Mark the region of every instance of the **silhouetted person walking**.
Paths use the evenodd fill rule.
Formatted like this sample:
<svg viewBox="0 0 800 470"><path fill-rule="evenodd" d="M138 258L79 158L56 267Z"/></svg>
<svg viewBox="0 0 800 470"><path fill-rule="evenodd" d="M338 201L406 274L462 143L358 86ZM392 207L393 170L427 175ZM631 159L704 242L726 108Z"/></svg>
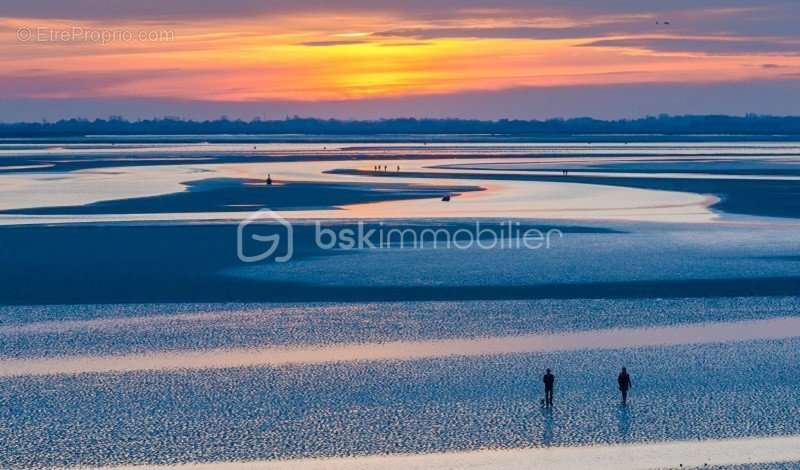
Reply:
<svg viewBox="0 0 800 470"><path fill-rule="evenodd" d="M551 369L547 368L543 379L545 390L545 406L552 406L553 400L553 392L555 377L551 372Z"/></svg>
<svg viewBox="0 0 800 470"><path fill-rule="evenodd" d="M621 391L623 405L627 404L627 398L628 392L631 387L631 380L629 374L624 366L618 376L618 382L620 393Z"/></svg>
<svg viewBox="0 0 800 470"><path fill-rule="evenodd" d="M272 185L273 183L272 179L270 174L269 173L266 180L266 184L268 185Z"/></svg>

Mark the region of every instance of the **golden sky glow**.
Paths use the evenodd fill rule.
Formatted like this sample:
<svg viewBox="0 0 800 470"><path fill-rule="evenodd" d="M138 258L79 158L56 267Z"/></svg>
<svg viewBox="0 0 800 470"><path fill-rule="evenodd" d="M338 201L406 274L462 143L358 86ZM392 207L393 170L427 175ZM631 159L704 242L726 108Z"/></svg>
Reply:
<svg viewBox="0 0 800 470"><path fill-rule="evenodd" d="M146 97L228 101L286 100L309 101L396 97L529 87L647 83L697 83L779 79L800 70L800 58L791 50L798 45L795 37L724 33L724 18L743 14L739 9L711 9L675 17L668 27L661 24L661 13L635 12L577 16L554 11L538 14L527 11L485 8L462 11L457 15L422 19L396 10L334 13L309 11L252 17L165 19L62 19L27 17L0 17L0 88L6 97L54 98L117 97ZM79 36L110 31L164 35L157 40L115 39L105 43ZM697 27L704 16L707 21L722 22L718 32ZM74 40L53 40L51 32L73 31Z"/></svg>

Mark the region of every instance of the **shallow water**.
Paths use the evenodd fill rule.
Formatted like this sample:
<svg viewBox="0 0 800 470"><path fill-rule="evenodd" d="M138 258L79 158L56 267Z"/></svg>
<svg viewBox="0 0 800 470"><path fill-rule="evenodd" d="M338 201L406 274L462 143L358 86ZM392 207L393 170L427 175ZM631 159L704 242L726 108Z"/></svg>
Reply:
<svg viewBox="0 0 800 470"><path fill-rule="evenodd" d="M462 185L487 187L487 191L455 197L451 204L431 204L431 200L344 204L333 211L299 207L283 215L297 219L362 218L419 218L498 217L597 220L610 219L667 222L707 222L717 220L720 215L707 208L715 203L714 194L695 193L694 189L680 191L657 182L648 185L611 183L612 179L645 180L649 178L757 182L779 181L789 183L798 180L800 146L794 143L757 144L744 142L732 144L494 144L480 143L419 145L415 144L300 143L136 144L13 144L0 149L7 165L0 165L0 210L82 205L103 201L172 194L185 191L187 182L197 183L212 178L243 178L261 180L269 172L282 181L312 183L350 183L366 189L390 180L397 184L451 186ZM205 210L144 215L139 211L72 215L66 207L63 215L0 215L0 224L59 223L72 221L181 220L241 220L251 211L221 212L210 206ZM574 181L518 181L515 177L550 175L564 168L571 168ZM454 171L469 172L469 178L449 179ZM358 174L330 173L335 170L362 171ZM387 168L386 172L371 171L376 164ZM591 175L592 182L578 180Z"/></svg>
<svg viewBox="0 0 800 470"><path fill-rule="evenodd" d="M724 344L478 357L256 368L91 374L0 379L3 400L1 444L9 451L2 455L4 468L21 468L25 466L273 459L319 456L349 456L379 453L423 453L447 450L579 445L608 443L789 435L800 433L800 423L794 411L800 400L795 380L798 373L797 339ZM552 412L540 409L539 371L552 366L557 376L556 403ZM634 379L630 407L620 408L614 381L621 364L627 365ZM768 382L768 394L760 387Z"/></svg>
<svg viewBox="0 0 800 470"><path fill-rule="evenodd" d="M612 455L625 455L624 465L719 464L800 460L797 451L800 361L800 262L795 197L800 170L798 143L499 144L495 143L264 143L251 141L234 143L0 143L0 209L58 208L45 215L3 214L0 239L0 407L0 468L31 468L248 461L271 468L520 467L552 458L562 465L621 468ZM261 196L224 212L193 203L158 215L137 209L99 211L98 201L125 200L111 208L133 207L141 197L159 198L210 186L218 178L249 184L270 172L278 185L301 181L311 189L282 212L295 221L296 255L289 263L245 264L236 258L234 224L261 203ZM510 218L535 227L564 229L548 250L421 247L412 250L391 242L372 250L325 250L313 244L313 218L340 229L366 219L372 228L392 219L395 226L458 228L479 221L496 224ZM540 408L540 374L548 366L558 375L554 410ZM623 364L633 372L631 406L619 407L614 377ZM434 197L407 199L411 195L472 185L485 190L459 193L447 204ZM359 199L333 204L323 185L360 191ZM540 180L567 165L574 180ZM400 173L371 171L376 164L402 168Z"/></svg>
<svg viewBox="0 0 800 470"><path fill-rule="evenodd" d="M427 341L406 341L318 346L303 348L270 348L226 349L180 352L154 352L139 354L104 356L80 356L34 359L0 360L0 377L45 376L68 374L201 369L222 369L243 367L318 364L360 361L403 361L456 356L467 357L540 352L554 352L580 350L600 350L699 344L728 343L745 341L791 339L800 337L800 318L780 317L770 319L733 322L720 322L663 327L633 328L568 332L545 335L540 334Z"/></svg>
<svg viewBox="0 0 800 470"><path fill-rule="evenodd" d="M706 207L710 204L708 196L630 188L562 183L545 183L533 184L516 181L486 182L479 179L452 180L445 178L423 180L392 175L391 183L417 185L489 187L487 191L456 197L453 204L431 204L430 200L413 200L344 205L337 210L296 210L281 212L284 216L296 219L357 218L421 218L494 217L578 219L612 219L678 221L708 221L715 217ZM80 170L56 178L49 174L22 173L0 174L1 191L0 210L91 204L98 201L160 195L184 191L183 182L217 178L242 178L262 180L268 172L279 180L312 183L351 183L367 187L388 182L383 175L362 175L354 176L329 173L333 170L354 166L349 162L277 162L210 165L199 164L116 168L112 171ZM0 215L0 221L7 224L97 220L206 220L210 219L239 220L250 215L253 209L225 214L215 212L209 207L209 211L197 211L193 214L180 213L130 216L125 213L67 217L69 210L64 211L65 216L38 216ZM402 172L424 171L433 174L445 171L431 168L449 162L445 160L392 161L393 168L399 165ZM366 171L381 160L358 161L355 166ZM47 195L34 201L30 196L35 193Z"/></svg>

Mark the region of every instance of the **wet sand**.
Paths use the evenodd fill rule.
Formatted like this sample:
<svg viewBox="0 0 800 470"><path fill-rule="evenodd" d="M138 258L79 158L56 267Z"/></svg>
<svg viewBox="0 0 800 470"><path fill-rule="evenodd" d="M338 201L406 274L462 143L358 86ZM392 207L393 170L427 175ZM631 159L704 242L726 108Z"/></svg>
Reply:
<svg viewBox="0 0 800 470"><path fill-rule="evenodd" d="M266 185L265 180L232 178L211 178L182 183L185 191L156 196L115 199L74 206L49 206L0 210L0 214L37 215L59 215L170 214L236 212L254 211L264 207L284 211L313 210L339 210L339 206L411 199L440 198L444 195L483 190L480 186L451 186L400 184L387 183L358 185L350 183L285 182L277 180L271 185Z"/></svg>
<svg viewBox="0 0 800 470"><path fill-rule="evenodd" d="M690 468L710 466L720 466L791 463L797 464L800 460L800 436L794 436L692 441L679 441L603 446L564 447L443 453L415 455L402 455L323 459L306 459L278 461L224 462L162 466L148 466L154 470L324 470L351 469L370 470L393 469L420 470L434 468L445 470L488 470L500 468L511 470L570 470L581 468L627 470L650 470L656 468ZM95 467L105 470L138 470L137 466L116 466L112 467Z"/></svg>
<svg viewBox="0 0 800 470"><path fill-rule="evenodd" d="M629 468L800 461L796 412L800 319L795 315L800 275L797 253L798 144L769 144L499 145L339 144L237 144L83 146L53 143L0 148L0 223L22 225L0 229L0 376L0 466L11 468L142 465L154 468L430 468ZM491 224L510 217L531 228L563 230L564 242L551 252L420 249L325 251L314 245L313 219L340 229L359 221L457 229L477 218ZM235 258L235 222L266 204L295 219L295 257L291 263L246 265ZM555 366L559 386L555 410L539 408L540 370ZM634 372L632 405L620 408L614 378L623 363ZM180 302L245 302L242 311ZM271 199L258 183L269 172L276 181ZM583 168L566 177L550 174L564 164ZM269 307L277 302L330 301L319 308L298 304ZM371 171L376 164L402 167L399 173ZM449 204L438 200L443 191L456 193Z"/></svg>
<svg viewBox="0 0 800 470"><path fill-rule="evenodd" d="M530 335L488 338L393 342L373 344L350 344L305 348L264 348L230 349L107 356L84 356L38 359L0 360L0 377L67 374L198 369L218 369L263 366L275 367L302 364L319 364L358 361L379 361L416 360L456 356L487 356L509 354L573 351L585 349L598 350L752 341L757 340L776 340L800 337L800 318L785 317L771 319L632 329L599 330L548 335Z"/></svg>
<svg viewBox="0 0 800 470"><path fill-rule="evenodd" d="M800 200L796 197L800 192L800 180L795 176L759 175L712 175L708 177L701 174L687 176L635 173L623 176L619 173L601 174L574 172L567 176L559 174L533 174L529 171L510 173L499 171L491 171L476 173L467 170L463 172L416 172L403 176L422 179L429 178L455 180L462 179L472 180L521 181L536 183L554 183L570 185L586 185L620 187L701 195L710 195L715 198L708 200L708 206L720 212L754 216L796 218L800 218ZM343 174L363 174L363 171L342 169L335 172Z"/></svg>
<svg viewBox="0 0 800 470"><path fill-rule="evenodd" d="M447 172L429 168L441 164L443 160L399 161L401 172L370 170L377 161L359 161L357 170L340 170L342 162L276 162L268 164L180 165L118 168L116 173L107 174L86 170L65 173L57 179L48 174L0 175L0 211L0 222L5 224L143 220L242 220L259 207L273 207L291 219L449 218L485 218L489 217L592 220L630 220L672 222L708 222L717 218L708 208L715 200L698 194L562 182L533 184L525 181L499 181L488 171L471 179L447 179ZM269 172L282 187L259 188L246 182L262 181ZM34 190L47 196L33 202L28 196ZM442 194L452 194L452 204L441 204ZM116 198L110 188L120 193Z"/></svg>

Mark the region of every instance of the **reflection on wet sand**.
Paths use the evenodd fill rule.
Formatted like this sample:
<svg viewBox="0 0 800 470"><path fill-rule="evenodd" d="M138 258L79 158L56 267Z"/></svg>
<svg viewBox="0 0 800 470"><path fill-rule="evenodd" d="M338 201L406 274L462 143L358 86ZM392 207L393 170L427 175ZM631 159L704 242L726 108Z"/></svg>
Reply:
<svg viewBox="0 0 800 470"><path fill-rule="evenodd" d="M768 437L710 440L700 440L597 446L553 447L426 454L399 455L320 459L303 459L279 461L223 462L169 466L147 466L155 470L211 470L331 470L356 468L362 470L400 468L407 470L420 470L430 468L449 470L459 469L482 470L501 468L512 470L527 470L546 469L551 470L585 468L599 469L632 470L659 468L686 468L712 466L792 462L800 461L800 436L791 435L779 437ZM105 470L137 470L136 466L105 467Z"/></svg>
<svg viewBox="0 0 800 470"><path fill-rule="evenodd" d="M194 369L216 369L261 366L279 366L297 364L316 364L353 361L416 360L421 359L454 356L478 356L523 353L532 353L594 349L614 349L715 343L800 337L800 317L782 317L773 319L730 322L717 322L665 327L596 330L557 334L537 334L486 338L351 344L304 348L251 348L98 356L80 356L38 359L14 359L0 361L0 377L98 372L119 372L149 370Z"/></svg>
<svg viewBox="0 0 800 470"><path fill-rule="evenodd" d="M499 181L488 182L479 177L474 179L446 179L446 170L433 168L450 160L408 160L394 162L404 168L400 176L392 176L391 182L400 185L420 185L444 187L482 187L488 190L454 197L451 204L434 203L429 199L352 203L322 210L290 210L281 212L285 217L296 219L444 218L482 217L656 221L671 222L709 222L718 217L708 208L716 201L706 195L656 190L563 182ZM88 170L70 172L63 179L53 180L54 174L0 174L1 191L0 210L12 210L32 207L30 196L33 192L47 194L47 198L34 203L39 207L88 204L100 201L172 194L187 190L183 183L211 178L260 179L267 172L282 180L318 184L347 183L377 190L387 183L387 177L369 174L369 168L376 161L364 160L353 164L366 172L354 175L330 173L352 164L347 162L302 162L246 163L206 165L127 167L119 167L114 175L99 175ZM165 221L242 220L252 211L219 212L210 207L208 211L180 212L160 214L105 214L55 215L5 214L0 217L0 224L49 223L89 221L101 222L120 221ZM423 172L433 177L424 178L403 177L404 172ZM479 160L459 159L466 164ZM494 172L486 170L487 177Z"/></svg>
<svg viewBox="0 0 800 470"><path fill-rule="evenodd" d="M142 309L157 315L99 317L96 306L64 315L0 314L0 341L8 345L0 369L12 413L1 442L11 443L8 461L28 466L134 463L151 463L275 458L295 460L195 463L161 468L327 468L548 468L644 468L800 461L800 436L792 424L794 342L770 341L800 337L800 321L793 302L779 310L766 300L754 302L752 315L690 303L667 310L653 300L667 290L673 295L794 295L795 266L789 230L751 232L719 230L719 225L733 223L766 224L764 207L784 208L799 176L796 144L650 145L354 145L327 148L322 144L252 146L248 144L160 145L0 149L0 157L24 156L0 170L0 209L28 209L0 216L0 224L99 221L163 222L171 232L139 232L127 224L102 227L103 246L76 229L68 235L46 226L7 230L8 238L38 254L27 257L12 252L27 278L9 268L11 290L27 303L127 302L122 293L134 290L133 301L192 301L199 293L221 301L256 292L289 291L272 272L256 272L253 278L231 276L223 242L216 226L203 236L181 222L236 222L267 204L311 228L313 220L412 219L424 224L453 218L552 219L633 221L631 231L603 238L578 233L565 252L535 260L562 294L582 299L600 295L648 295L626 311L586 319L591 310L544 307L539 310L499 305L491 316L482 305L478 314L400 306L408 315L388 316L385 303L364 314L334 315L301 307L278 322L259 321L262 311L232 313L214 308L168 316L157 306ZM454 295L553 295L557 292L532 268L534 259L493 252L491 258L449 252L438 259L433 273L424 271L423 251L391 265L409 252L385 251L382 256L309 257L280 271L287 280L307 282L334 297L366 278L380 295L420 296L419 280ZM568 370L584 369L574 394L589 397L603 378L594 356L641 357L639 371L650 370L650 400L615 409L605 394L538 415L527 374L562 351L577 351ZM787 191L750 199L752 212L726 211L721 203L712 209L746 217L731 219L711 209L732 185L785 186ZM675 373L660 366L689 366L696 378L714 361L725 366L721 373L701 382L688 402L671 388ZM232 182L188 208L163 204L162 196L183 196L214 181ZM638 222L703 223L673 231L646 232ZM777 393L761 396L751 386L763 376L777 378ZM155 276L167 262L203 280ZM337 200L321 190L327 185L346 193L364 192ZM769 371L755 378L746 363L754 358ZM86 204L122 199L104 214ZM288 191L293 184L305 199L292 192L278 205L276 188ZM695 438L765 435L764 437L699 441ZM685 167L694 154L703 160L702 170ZM443 204L438 191L462 192ZM155 197L160 214L138 198ZM267 174L275 182L271 196L265 196ZM684 316L669 314L687 305L694 311ZM702 344L745 342L737 346L706 347ZM639 444L579 446L619 441ZM480 275L494 284L473 286ZM731 156L747 156L748 169ZM569 164L562 181L551 178ZM471 192L452 189L465 186L485 189ZM31 214L33 206L57 209ZM417 451L416 455L373 455ZM371 456L310 459L315 456ZM769 319L732 321L768 315Z"/></svg>

